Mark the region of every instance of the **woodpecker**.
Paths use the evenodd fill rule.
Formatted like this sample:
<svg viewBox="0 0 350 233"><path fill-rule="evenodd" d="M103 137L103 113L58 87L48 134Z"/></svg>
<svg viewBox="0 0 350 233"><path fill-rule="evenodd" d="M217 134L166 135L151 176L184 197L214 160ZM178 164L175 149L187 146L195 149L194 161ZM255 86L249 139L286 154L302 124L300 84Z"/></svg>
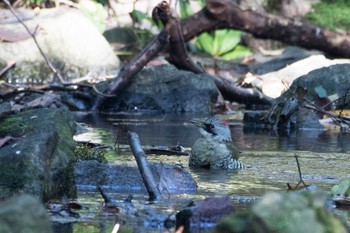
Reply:
<svg viewBox="0 0 350 233"><path fill-rule="evenodd" d="M204 121L191 120L191 123L198 127L201 134L201 136L193 145L189 159L189 166L192 167L216 168L231 169L241 169L246 166L238 160L238 158L241 152L235 147L232 141L231 133L228 125L215 116Z"/></svg>

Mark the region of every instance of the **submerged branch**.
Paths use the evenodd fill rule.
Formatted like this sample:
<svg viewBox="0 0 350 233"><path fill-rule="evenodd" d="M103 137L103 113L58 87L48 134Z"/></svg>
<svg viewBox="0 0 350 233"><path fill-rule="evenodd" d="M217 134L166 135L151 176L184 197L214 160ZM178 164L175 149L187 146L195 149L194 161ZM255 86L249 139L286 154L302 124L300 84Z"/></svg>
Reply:
<svg viewBox="0 0 350 233"><path fill-rule="evenodd" d="M158 188L154 177L147 160L146 155L143 150L140 143L139 136L134 132L128 132L128 137L130 146L133 153L139 169L146 188L149 195L149 200L152 201L159 199L161 196L161 194Z"/></svg>

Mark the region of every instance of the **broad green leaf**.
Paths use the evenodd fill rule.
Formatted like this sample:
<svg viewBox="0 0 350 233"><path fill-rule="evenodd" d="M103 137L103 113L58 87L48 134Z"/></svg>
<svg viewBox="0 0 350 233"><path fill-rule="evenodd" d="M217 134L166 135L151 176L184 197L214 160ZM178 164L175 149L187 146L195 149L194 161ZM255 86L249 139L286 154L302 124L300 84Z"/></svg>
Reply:
<svg viewBox="0 0 350 233"><path fill-rule="evenodd" d="M224 60L230 60L240 58L247 56L252 55L252 53L250 49L244 46L240 45L239 45L235 47L233 51L227 53L221 56Z"/></svg>
<svg viewBox="0 0 350 233"><path fill-rule="evenodd" d="M241 39L241 32L236 30L227 30L227 34L226 35L221 41L221 54L219 55L222 55L232 50L240 43Z"/></svg>
<svg viewBox="0 0 350 233"><path fill-rule="evenodd" d="M222 43L224 39L227 35L227 30L223 29L225 30L217 30L214 32L213 43L213 49L210 53L215 56L219 56L223 53L222 48ZM228 52L227 50L226 52Z"/></svg>
<svg viewBox="0 0 350 233"><path fill-rule="evenodd" d="M138 23L141 23L144 19L148 19L150 17L147 14L137 10L133 10L130 14L133 19Z"/></svg>
<svg viewBox="0 0 350 233"><path fill-rule="evenodd" d="M197 46L202 50L207 53L212 54L211 51L213 51L213 36L210 34L206 32L205 32L198 36L196 43L197 41Z"/></svg>

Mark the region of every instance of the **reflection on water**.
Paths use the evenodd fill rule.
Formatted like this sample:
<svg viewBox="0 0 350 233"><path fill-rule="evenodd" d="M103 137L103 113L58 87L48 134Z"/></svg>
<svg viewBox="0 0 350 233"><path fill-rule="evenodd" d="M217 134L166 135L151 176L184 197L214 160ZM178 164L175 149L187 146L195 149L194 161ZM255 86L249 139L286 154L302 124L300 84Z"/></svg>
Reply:
<svg viewBox="0 0 350 233"><path fill-rule="evenodd" d="M347 154L334 154L334 152L346 152L350 151L349 134L333 133L325 131L305 131L293 132L288 136L279 136L271 131L244 128L240 123L232 123L231 129L235 145L244 151L255 151L260 153L244 153L242 161L251 167L245 170L235 171L189 169L199 186L198 192L194 195L173 195L161 200L155 207L166 215L182 208L191 200L202 199L208 196L229 194L233 199L237 209L243 209L249 206L266 192L273 191L286 190L286 182L295 185L299 180L294 153L282 156L277 153L273 154L261 153L265 151L294 151L299 154L304 181L308 184L315 184L321 190L328 190L341 179L350 178L348 171L350 164ZM115 143L128 144L126 132L133 131L139 134L142 145L161 145L166 146L179 144L185 147L191 147L200 134L197 129L188 122L196 116L188 115L144 116L134 116L118 115L106 117L83 115L77 115L77 120L92 128L90 132L84 133L88 140L95 141L110 145ZM96 217L91 221L77 224L71 232L110 232L116 218ZM188 157L156 157L149 157L149 159L171 164L180 163L187 167ZM79 195L83 203L86 199L98 206L102 198L96 193L87 194L81 191ZM129 225L129 232L149 232L151 231L140 222ZM147 194L135 193L135 203L146 204ZM128 195L121 193L111 193L114 200L122 200ZM92 226L99 230L86 231L86 225ZM153 227L151 232L163 232L162 228L157 230ZM317 152L329 152L329 154L317 154ZM134 159L129 155L130 160Z"/></svg>
<svg viewBox="0 0 350 233"><path fill-rule="evenodd" d="M105 117L94 115L78 115L77 116L78 121L86 123L94 128L100 128L104 130L101 140L107 144L113 144L116 140L121 144L128 144L127 137L127 131L133 131L138 133L142 144L147 145L156 145L169 146L178 144L185 147L191 147L199 136L198 129L190 123L190 120L197 116L189 115L167 115L163 116L141 115L118 115ZM285 151L288 150L296 150L320 152L340 152L345 153L350 151L350 134L336 133L327 131L313 130L306 130L294 132L287 136L278 136L274 131L248 128L243 127L240 123L231 123L231 129L234 142L241 150Z"/></svg>

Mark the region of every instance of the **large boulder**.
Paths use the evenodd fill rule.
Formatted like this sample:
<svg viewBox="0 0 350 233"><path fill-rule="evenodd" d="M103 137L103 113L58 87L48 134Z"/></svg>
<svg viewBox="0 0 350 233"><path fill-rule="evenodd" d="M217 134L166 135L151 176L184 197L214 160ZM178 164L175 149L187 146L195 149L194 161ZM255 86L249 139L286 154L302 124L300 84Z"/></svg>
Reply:
<svg viewBox="0 0 350 233"><path fill-rule="evenodd" d="M311 232L316 233L343 233L347 232L343 224L325 209L326 195L319 193L311 193L311 192L295 193L291 192L287 193L280 193L268 193L262 197L260 201L254 204L252 208L248 212L242 213L243 212L237 213L228 217L218 224L214 232L219 233L235 233L241 232L262 233L266 232L283 233Z"/></svg>
<svg viewBox="0 0 350 233"><path fill-rule="evenodd" d="M312 128L313 129L324 129L324 126L320 124L319 119L322 118L323 114L317 114L318 112L305 108L299 107L307 104L314 103L319 109L330 110L339 108L346 109L350 107L349 104L342 101L331 102L346 96L350 83L349 75L350 73L350 63L330 65L329 66L316 69L295 79L290 86L288 91L285 92L279 97L271 108L268 117L255 115L249 113L245 115L245 121L248 122L254 120L254 119L263 125L268 118L268 124L271 124L280 129L287 128L294 126L298 129Z"/></svg>
<svg viewBox="0 0 350 233"><path fill-rule="evenodd" d="M136 75L130 84L123 92L118 94L116 98L111 98L109 102L104 106L104 110L111 111L129 111L140 110L178 113L187 112L195 112L208 113L212 110L218 95L218 91L212 77L208 74L195 74L191 72L180 70L171 65L159 65L145 68ZM100 84L99 89L103 90L109 82Z"/></svg>
<svg viewBox="0 0 350 233"><path fill-rule="evenodd" d="M51 226L48 215L46 210L40 201L32 196L25 194L15 197L13 197L5 201L0 203L0 233L37 233L42 232L48 233L52 232Z"/></svg>
<svg viewBox="0 0 350 233"><path fill-rule="evenodd" d="M101 163L95 160L87 160L83 161L77 162L75 166L75 180L78 188L82 190L92 189L96 190L98 186L102 186L106 189L111 190L141 192L145 193L146 189L142 178L140 172L135 163ZM156 182L161 193L171 194L188 193L194 193L197 189L197 184L188 171L180 167L166 164L150 163L150 167Z"/></svg>
<svg viewBox="0 0 350 233"><path fill-rule="evenodd" d="M113 50L106 40L92 23L77 10L70 8L60 7L52 9L43 9L36 15L28 17L24 22L33 33L38 25L36 32L36 38L41 48L48 58L61 73L64 78L69 80L87 75L90 72L94 72L95 76L109 72L115 73L119 65L119 61ZM0 41L0 65L4 67L7 62L12 61L16 61L16 67L8 71L7 76L10 82L37 82L48 80L52 80L53 75L36 45L23 26L19 22L15 21L10 23L0 25L0 32L6 35L13 35L4 41ZM21 39L17 39L21 36Z"/></svg>
<svg viewBox="0 0 350 233"><path fill-rule="evenodd" d="M68 111L61 109L33 109L8 116L1 120L0 125L0 139L8 136L12 137L12 141L0 148L0 199L5 198L14 194L23 192L32 194L39 197L44 201L52 199L58 199L64 196L73 198L76 194L73 171L75 143L73 139L75 132L75 123L73 117Z"/></svg>
<svg viewBox="0 0 350 233"><path fill-rule="evenodd" d="M261 89L264 94L272 98L277 98L290 87L295 80L302 76L312 76L312 71L319 69L324 67L324 70L328 70L325 68L337 64L350 63L350 59L329 59L322 55L313 55L308 57L301 60L295 62L289 65L284 68L277 71L271 72L261 75L258 79L254 79L252 83L257 88ZM326 81L327 79L323 80Z"/></svg>

